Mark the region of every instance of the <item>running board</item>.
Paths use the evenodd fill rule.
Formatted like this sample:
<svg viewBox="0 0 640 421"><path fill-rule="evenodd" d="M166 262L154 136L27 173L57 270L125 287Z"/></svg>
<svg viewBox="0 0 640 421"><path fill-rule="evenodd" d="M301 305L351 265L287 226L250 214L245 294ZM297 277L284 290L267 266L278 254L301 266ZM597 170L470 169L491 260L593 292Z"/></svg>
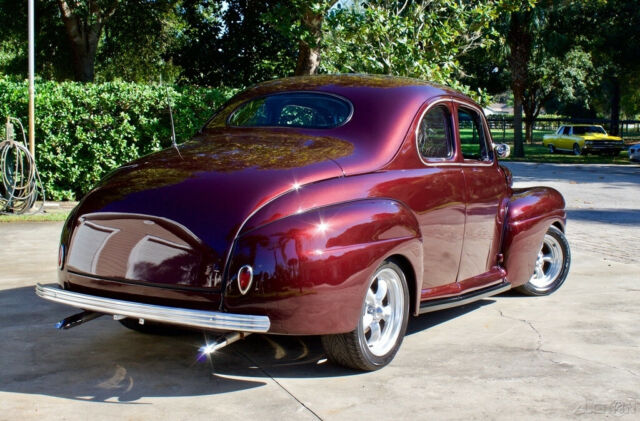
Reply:
<svg viewBox="0 0 640 421"><path fill-rule="evenodd" d="M431 300L421 303L419 313L421 314L459 306L465 305L481 299L496 295L511 289L511 284L508 282L505 282L483 289L470 292L462 295L440 299Z"/></svg>

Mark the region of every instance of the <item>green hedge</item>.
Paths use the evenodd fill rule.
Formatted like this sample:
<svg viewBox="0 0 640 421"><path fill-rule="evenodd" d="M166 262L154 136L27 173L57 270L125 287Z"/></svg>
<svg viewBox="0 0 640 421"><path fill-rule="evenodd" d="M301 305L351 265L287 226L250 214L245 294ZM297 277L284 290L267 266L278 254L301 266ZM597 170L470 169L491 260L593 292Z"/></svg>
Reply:
<svg viewBox="0 0 640 421"><path fill-rule="evenodd" d="M127 162L170 145L170 125L167 107L167 87L119 82L95 84L44 82L36 83L36 155L37 163L49 200L78 199L109 171ZM193 135L221 104L233 94L235 90L224 88L212 88L169 86L168 90L174 112L174 117L178 142L184 141ZM28 104L27 83L0 78L0 114L3 122L7 115L19 118L27 128L28 122L27 114Z"/></svg>

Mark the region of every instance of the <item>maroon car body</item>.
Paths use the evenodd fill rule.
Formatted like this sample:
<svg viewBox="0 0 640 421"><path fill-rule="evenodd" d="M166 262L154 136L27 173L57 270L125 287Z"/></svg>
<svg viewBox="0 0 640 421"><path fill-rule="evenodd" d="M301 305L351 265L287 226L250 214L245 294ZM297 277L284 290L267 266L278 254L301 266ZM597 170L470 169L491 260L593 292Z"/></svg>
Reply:
<svg viewBox="0 0 640 421"><path fill-rule="evenodd" d="M294 78L265 82L232 98L190 142L142 158L111 173L81 201L66 223L61 239L60 290L87 296L180 309L191 309L218 314L268 316L268 334L335 335L357 330L371 278L381 265L392 260L406 277L409 312L413 315L470 301L527 284L534 273L543 238L552 226L564 232L565 216L563 196L551 188L512 189L510 171L500 166L480 107L456 91L411 79L349 75ZM228 118L248 101L288 92L324 94L350 105L351 109L344 122L328 128L302 127L234 127ZM417 149L423 121L436 108L445 118L452 149L446 157L430 158ZM485 157L467 157L462 143L463 119L469 115L486 146ZM249 289L243 292L238 278L248 265L251 269Z"/></svg>

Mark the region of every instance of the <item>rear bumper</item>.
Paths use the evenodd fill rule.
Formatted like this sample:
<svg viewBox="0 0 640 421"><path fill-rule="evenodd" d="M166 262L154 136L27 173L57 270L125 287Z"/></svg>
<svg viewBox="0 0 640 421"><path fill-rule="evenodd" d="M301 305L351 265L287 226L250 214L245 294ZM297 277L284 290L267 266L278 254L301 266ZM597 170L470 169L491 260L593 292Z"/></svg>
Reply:
<svg viewBox="0 0 640 421"><path fill-rule="evenodd" d="M115 315L119 315L147 320L193 327L229 331L256 332L261 333L268 332L270 325L270 319L266 316L224 313L147 304L101 297L64 290L57 286L46 286L38 284L35 289L37 295L47 300L86 310Z"/></svg>

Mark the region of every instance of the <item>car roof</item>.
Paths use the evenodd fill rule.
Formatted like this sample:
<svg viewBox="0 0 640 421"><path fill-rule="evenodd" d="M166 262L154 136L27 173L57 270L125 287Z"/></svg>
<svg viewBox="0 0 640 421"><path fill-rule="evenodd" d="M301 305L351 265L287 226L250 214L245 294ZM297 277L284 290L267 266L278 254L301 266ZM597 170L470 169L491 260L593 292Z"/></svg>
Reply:
<svg viewBox="0 0 640 421"><path fill-rule="evenodd" d="M234 109L245 101L267 95L285 92L308 91L327 93L340 96L350 101L355 111L349 123L332 129L316 130L316 134L333 137L352 143L354 147L354 153L337 161L346 174L351 174L372 171L381 168L391 160L399 149L416 114L423 104L430 99L444 96L458 99L473 104L470 98L450 88L418 79L380 75L349 74L321 75L294 77L272 80L260 83L240 93L230 100L227 106Z"/></svg>

